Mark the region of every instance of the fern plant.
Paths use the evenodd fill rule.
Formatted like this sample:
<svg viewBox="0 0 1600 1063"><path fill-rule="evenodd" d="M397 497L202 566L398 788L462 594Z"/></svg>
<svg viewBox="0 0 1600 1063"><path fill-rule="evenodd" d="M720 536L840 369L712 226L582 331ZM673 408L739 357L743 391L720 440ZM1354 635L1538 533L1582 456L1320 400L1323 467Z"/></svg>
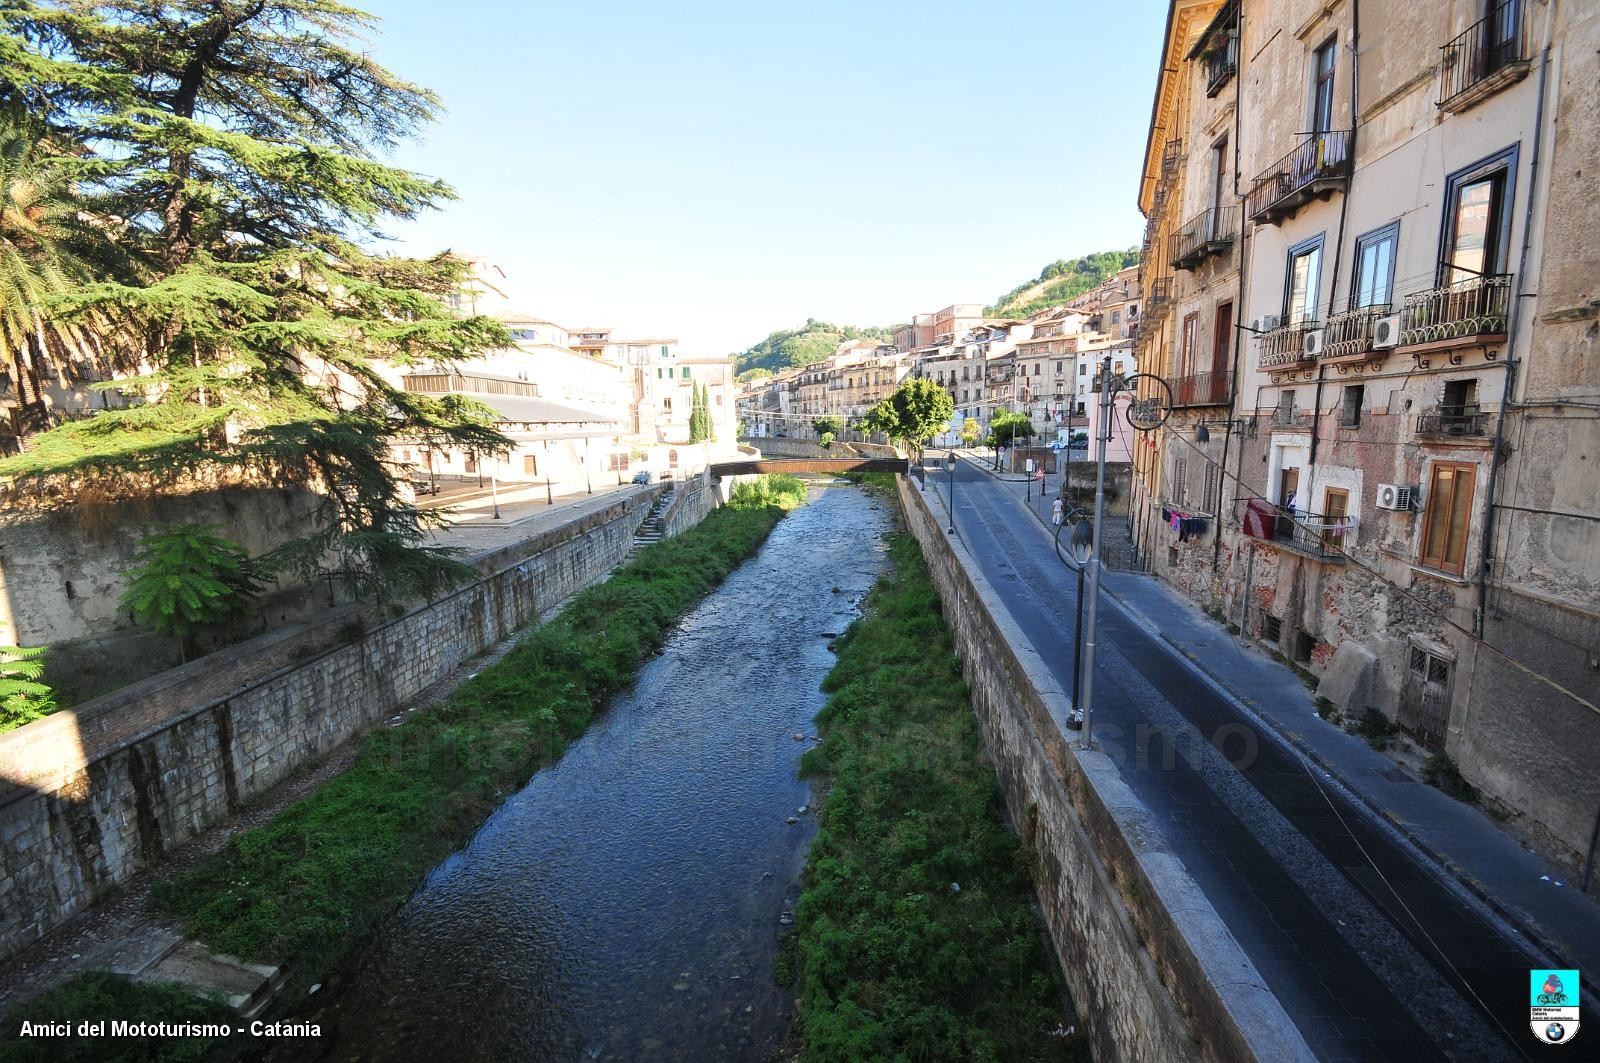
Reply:
<svg viewBox="0 0 1600 1063"><path fill-rule="evenodd" d="M0 731L7 731L50 714L58 708L52 688L42 682L44 647L27 648L0 644Z"/></svg>
<svg viewBox="0 0 1600 1063"><path fill-rule="evenodd" d="M261 593L263 573L239 545L215 533L216 525L163 525L163 529L141 539L134 555L135 567L129 572L129 583L119 602L137 621L157 633L177 639L181 656L186 660L189 641L193 634L219 626L241 614Z"/></svg>

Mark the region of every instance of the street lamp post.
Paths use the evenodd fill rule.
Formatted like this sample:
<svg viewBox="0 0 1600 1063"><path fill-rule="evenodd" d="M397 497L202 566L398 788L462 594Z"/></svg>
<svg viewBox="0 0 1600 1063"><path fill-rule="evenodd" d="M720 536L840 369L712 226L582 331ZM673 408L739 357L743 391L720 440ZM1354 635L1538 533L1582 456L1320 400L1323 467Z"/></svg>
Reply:
<svg viewBox="0 0 1600 1063"><path fill-rule="evenodd" d="M946 463L949 476L949 489L947 495L947 506L949 518L947 534L955 535L955 525L953 513L954 481L954 476L956 461L953 450L947 454Z"/></svg>
<svg viewBox="0 0 1600 1063"><path fill-rule="evenodd" d="M1082 748L1092 748L1092 729L1093 691L1097 619L1103 536L1106 455L1111 426L1112 396L1112 360L1109 354L1102 359L1101 375L1100 415L1097 426L1097 467L1092 536L1088 558L1088 581L1087 633L1083 641L1082 703L1080 710L1082 721Z"/></svg>
<svg viewBox="0 0 1600 1063"><path fill-rule="evenodd" d="M550 466L549 449L549 438L543 440L543 447L545 459L547 496L547 505L553 506L552 470Z"/></svg>

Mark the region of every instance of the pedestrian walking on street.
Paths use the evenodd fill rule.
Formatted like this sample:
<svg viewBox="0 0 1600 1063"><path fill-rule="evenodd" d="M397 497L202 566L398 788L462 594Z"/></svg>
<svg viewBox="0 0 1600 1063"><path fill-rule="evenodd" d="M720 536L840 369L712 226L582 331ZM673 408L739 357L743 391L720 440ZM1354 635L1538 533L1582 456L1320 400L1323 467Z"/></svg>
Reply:
<svg viewBox="0 0 1600 1063"><path fill-rule="evenodd" d="M1052 525L1058 527L1061 525L1063 518L1063 500L1058 496L1053 502L1052 509Z"/></svg>

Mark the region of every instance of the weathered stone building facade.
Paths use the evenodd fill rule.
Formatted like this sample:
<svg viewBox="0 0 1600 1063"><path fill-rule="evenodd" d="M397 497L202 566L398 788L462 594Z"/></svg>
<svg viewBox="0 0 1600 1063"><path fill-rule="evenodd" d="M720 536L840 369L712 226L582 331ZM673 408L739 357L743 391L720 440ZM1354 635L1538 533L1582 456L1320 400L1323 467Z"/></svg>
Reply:
<svg viewBox="0 0 1600 1063"><path fill-rule="evenodd" d="M1496 806L1560 850L1583 851L1600 808L1600 269L1593 237L1600 131L1595 91L1600 8L1542 0L1422 4L1345 0L1174 2L1140 200L1151 226L1139 368L1168 381L1174 409L1163 431L1147 435L1137 462L1146 498L1135 522L1148 566L1317 677L1320 693L1348 715L1381 710L1428 753L1445 753ZM1178 540L1161 511L1201 516L1207 531Z"/></svg>

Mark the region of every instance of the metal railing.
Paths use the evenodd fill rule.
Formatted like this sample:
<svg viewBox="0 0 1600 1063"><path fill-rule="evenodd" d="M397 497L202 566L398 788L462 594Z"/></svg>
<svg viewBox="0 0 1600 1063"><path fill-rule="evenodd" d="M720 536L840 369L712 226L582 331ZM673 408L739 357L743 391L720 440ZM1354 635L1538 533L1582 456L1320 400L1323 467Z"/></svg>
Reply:
<svg viewBox="0 0 1600 1063"><path fill-rule="evenodd" d="M1229 402L1229 374L1221 371L1192 374L1169 380L1173 395L1173 405L1178 406L1219 405Z"/></svg>
<svg viewBox="0 0 1600 1063"><path fill-rule="evenodd" d="M1267 526L1267 541L1285 543L1302 552L1326 559L1343 559L1355 545L1358 523L1355 517L1343 514L1332 515L1316 513L1277 504L1257 496L1235 499L1236 516L1253 507L1272 509L1272 519Z"/></svg>
<svg viewBox="0 0 1600 1063"><path fill-rule="evenodd" d="M1304 335L1318 327L1316 321L1306 321L1285 326L1257 335L1258 351L1258 367L1264 370L1289 367L1312 361L1304 352Z"/></svg>
<svg viewBox="0 0 1600 1063"><path fill-rule="evenodd" d="M1192 269L1212 255L1224 253L1235 241L1237 234L1237 208L1232 206L1207 209L1184 225L1174 236L1174 253L1171 263L1175 269L1185 270Z"/></svg>
<svg viewBox="0 0 1600 1063"><path fill-rule="evenodd" d="M1482 436L1487 434L1491 415L1475 404L1441 405L1422 410L1418 416L1416 431L1418 435L1448 436Z"/></svg>
<svg viewBox="0 0 1600 1063"><path fill-rule="evenodd" d="M1238 36L1231 27L1222 33L1201 56L1206 80L1206 94L1209 99L1215 97L1237 71L1238 61Z"/></svg>
<svg viewBox="0 0 1600 1063"><path fill-rule="evenodd" d="M1168 180L1172 178L1184 161L1183 142L1180 138L1174 138L1167 141L1164 146L1160 170L1160 176L1162 180Z"/></svg>
<svg viewBox="0 0 1600 1063"><path fill-rule="evenodd" d="M1246 198L1247 213L1251 220L1259 222L1286 215L1301 203L1328 189L1343 186L1350 174L1352 135L1351 130L1332 130L1307 134L1297 147L1256 177Z"/></svg>
<svg viewBox="0 0 1600 1063"><path fill-rule="evenodd" d="M1145 295L1144 317L1147 319L1153 315L1159 315L1165 312L1169 308L1172 301L1172 280L1169 276L1152 280L1147 287Z"/></svg>
<svg viewBox="0 0 1600 1063"><path fill-rule="evenodd" d="M1333 358L1357 355L1372 350L1373 329L1375 320L1390 313L1390 304L1375 304L1330 316L1323 325L1323 343L1321 358Z"/></svg>
<svg viewBox="0 0 1600 1063"><path fill-rule="evenodd" d="M1402 347L1461 339L1504 335L1507 327L1512 277L1509 273L1472 276L1465 280L1408 296L1402 306L1398 344Z"/></svg>
<svg viewBox="0 0 1600 1063"><path fill-rule="evenodd" d="M1438 106L1443 107L1497 73L1526 60L1526 39L1523 29L1523 0L1504 0L1491 8L1489 14L1445 45L1442 50L1440 92Z"/></svg>

